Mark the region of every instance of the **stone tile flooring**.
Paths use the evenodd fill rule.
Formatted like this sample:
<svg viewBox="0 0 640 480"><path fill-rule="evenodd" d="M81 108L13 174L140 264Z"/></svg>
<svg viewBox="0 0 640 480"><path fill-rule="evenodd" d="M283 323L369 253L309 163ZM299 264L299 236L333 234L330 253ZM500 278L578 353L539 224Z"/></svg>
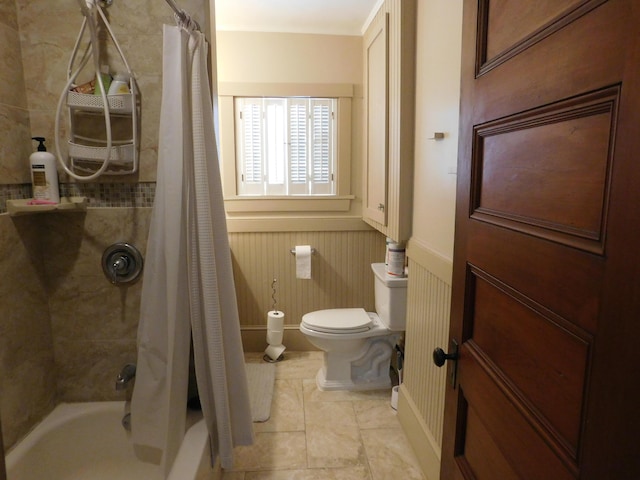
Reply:
<svg viewBox="0 0 640 480"><path fill-rule="evenodd" d="M276 380L270 420L263 423L254 423L256 442L253 446L236 448L234 469L223 473L222 480L361 480L423 479L414 454L390 405L390 390L361 392L318 391L314 378L322 363L322 352L286 352L284 360L276 364ZM246 353L246 362L262 362L262 353Z"/></svg>

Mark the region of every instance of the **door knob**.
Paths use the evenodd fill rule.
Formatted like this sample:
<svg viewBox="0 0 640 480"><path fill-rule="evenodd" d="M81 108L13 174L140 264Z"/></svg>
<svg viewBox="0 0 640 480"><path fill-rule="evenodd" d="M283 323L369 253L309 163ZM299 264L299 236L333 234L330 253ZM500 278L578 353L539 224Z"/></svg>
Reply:
<svg viewBox="0 0 640 480"><path fill-rule="evenodd" d="M457 349L453 353L449 354L445 353L442 349L438 347L433 352L433 361L436 366L441 367L445 364L446 360L457 360L458 356Z"/></svg>
<svg viewBox="0 0 640 480"><path fill-rule="evenodd" d="M458 343L455 339L451 339L451 349L450 353L446 353L442 348L436 348L433 352L433 361L436 366L441 367L445 364L447 360L452 360L454 363L453 367L450 371L451 375L451 382L452 388L456 388L457 373L457 369L459 356L459 352Z"/></svg>

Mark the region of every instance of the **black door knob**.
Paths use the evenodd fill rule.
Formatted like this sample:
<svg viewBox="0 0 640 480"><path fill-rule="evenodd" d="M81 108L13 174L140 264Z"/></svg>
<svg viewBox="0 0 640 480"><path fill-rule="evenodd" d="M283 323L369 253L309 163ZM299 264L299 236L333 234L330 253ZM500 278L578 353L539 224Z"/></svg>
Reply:
<svg viewBox="0 0 640 480"><path fill-rule="evenodd" d="M454 353L450 354L445 353L441 348L436 348L433 352L433 361L436 366L441 367L445 364L446 360L457 360L458 356L457 351L454 351Z"/></svg>
<svg viewBox="0 0 640 480"><path fill-rule="evenodd" d="M459 346L457 341L455 338L451 338L450 342L451 346L451 353L446 353L440 348L436 348L433 352L433 361L436 366L441 367L445 364L447 360L451 360L455 363L450 370L451 379L450 379L452 388L456 388L457 373L457 369L459 357Z"/></svg>

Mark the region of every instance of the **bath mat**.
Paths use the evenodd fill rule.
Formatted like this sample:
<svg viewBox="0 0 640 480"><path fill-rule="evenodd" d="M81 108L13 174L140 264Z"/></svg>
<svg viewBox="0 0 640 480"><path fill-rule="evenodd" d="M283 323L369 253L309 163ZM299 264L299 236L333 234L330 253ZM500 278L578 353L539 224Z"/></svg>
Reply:
<svg viewBox="0 0 640 480"><path fill-rule="evenodd" d="M249 396L253 422L264 422L268 420L270 416L274 389L276 364L267 363L246 363L245 366L248 383Z"/></svg>

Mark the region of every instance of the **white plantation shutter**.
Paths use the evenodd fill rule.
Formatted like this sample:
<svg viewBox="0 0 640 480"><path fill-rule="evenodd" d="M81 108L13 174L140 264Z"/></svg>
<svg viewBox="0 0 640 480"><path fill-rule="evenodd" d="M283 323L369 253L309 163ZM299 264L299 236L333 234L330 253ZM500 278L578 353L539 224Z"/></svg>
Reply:
<svg viewBox="0 0 640 480"><path fill-rule="evenodd" d="M236 98L236 131L238 179L238 194L244 195L335 195L334 165L335 161L335 128L334 121L335 99L301 98Z"/></svg>
<svg viewBox="0 0 640 480"><path fill-rule="evenodd" d="M289 194L308 194L309 147L308 122L309 117L308 99L289 99L289 138L288 142L289 148Z"/></svg>
<svg viewBox="0 0 640 480"><path fill-rule="evenodd" d="M249 195L264 195L264 163L263 156L264 140L262 99L247 98L236 101L236 124L238 129L236 134L237 146L238 191L242 194Z"/></svg>
<svg viewBox="0 0 640 480"><path fill-rule="evenodd" d="M332 158L333 141L332 140L332 103L330 99L310 99L311 115L311 125L310 130L312 135L311 142L311 160L310 162L312 170L311 194L328 194L332 193L332 175L333 171Z"/></svg>
<svg viewBox="0 0 640 480"><path fill-rule="evenodd" d="M286 195L285 163L286 147L286 141L285 137L286 127L286 103L285 99L263 99L265 111L266 151L266 160L267 170L265 190L267 195Z"/></svg>

